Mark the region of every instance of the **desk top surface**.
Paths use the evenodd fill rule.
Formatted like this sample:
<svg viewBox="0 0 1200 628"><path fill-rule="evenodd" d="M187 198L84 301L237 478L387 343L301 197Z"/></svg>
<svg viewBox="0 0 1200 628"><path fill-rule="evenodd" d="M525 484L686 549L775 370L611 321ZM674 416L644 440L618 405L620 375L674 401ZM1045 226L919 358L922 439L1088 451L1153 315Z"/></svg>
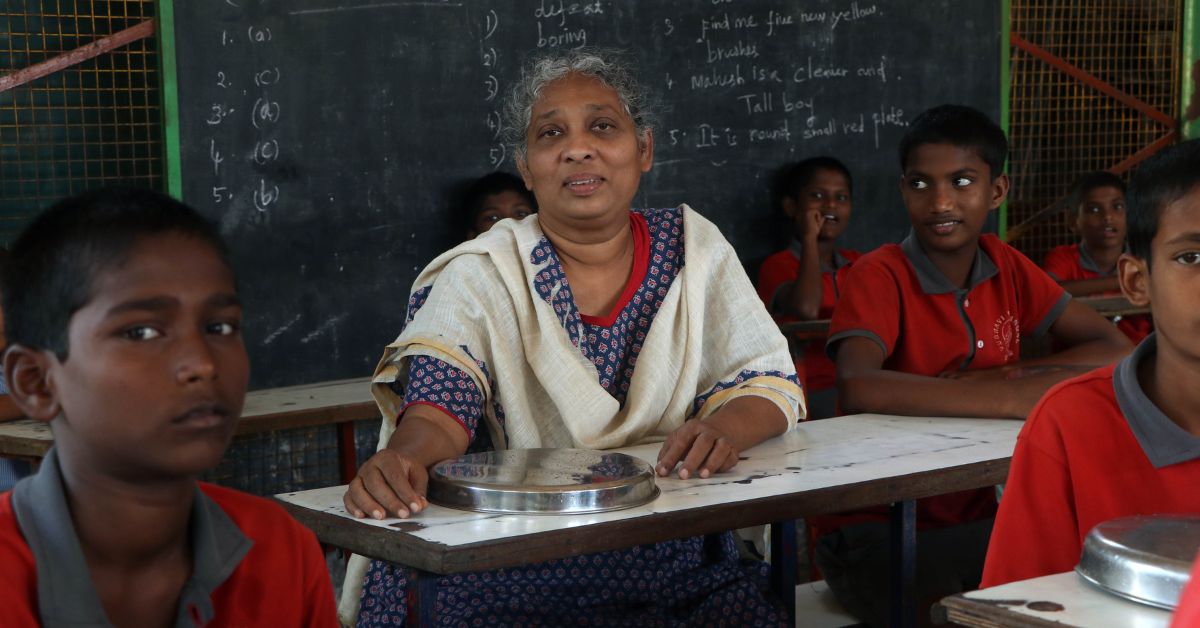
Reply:
<svg viewBox="0 0 1200 628"><path fill-rule="evenodd" d="M370 391L370 378L357 378L248 392L236 433L241 434L328 424L344 421L378 417L378 412ZM54 441L49 424L29 419L0 422L0 455L30 456L39 457L44 455Z"/></svg>
<svg viewBox="0 0 1200 628"><path fill-rule="evenodd" d="M946 598L940 603L947 608L950 621L967 626L1080 626L1124 626L1142 628L1166 628L1170 620L1170 612L1126 600L1104 592L1090 585L1072 571L1059 574L1021 581Z"/></svg>
<svg viewBox="0 0 1200 628"><path fill-rule="evenodd" d="M879 415L857 415L802 423L796 429L742 453L744 458L732 471L703 480L656 479L662 495L649 504L626 510L587 515L512 515L473 513L432 506L412 519L355 520L343 508L344 486L278 495L287 509L326 542L367 555L442 573L497 567L700 534L816 514L827 513L996 484L1004 480L1021 422L1008 420L898 417ZM649 444L616 450L653 462L661 445Z"/></svg>

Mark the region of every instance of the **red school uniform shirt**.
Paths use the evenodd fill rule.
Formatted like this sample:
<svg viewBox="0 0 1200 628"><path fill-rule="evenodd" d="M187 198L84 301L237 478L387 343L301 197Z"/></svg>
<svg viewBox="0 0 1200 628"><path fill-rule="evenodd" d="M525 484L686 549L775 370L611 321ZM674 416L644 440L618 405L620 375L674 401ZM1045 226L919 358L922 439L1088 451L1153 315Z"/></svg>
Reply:
<svg viewBox="0 0 1200 628"><path fill-rule="evenodd" d="M1138 364L1154 357L1156 338L1151 336L1122 361L1059 384L1047 392L1027 420L1018 438L1007 484L990 541L981 586L986 587L1068 571L1078 564L1085 536L1097 524L1119 517L1155 514L1200 514L1200 440L1167 418L1146 395L1137 378Z"/></svg>
<svg viewBox="0 0 1200 628"><path fill-rule="evenodd" d="M1172 628L1195 628L1200 627L1200 554L1195 561L1190 577L1189 582L1181 595L1179 604L1172 618Z"/></svg>
<svg viewBox="0 0 1200 628"><path fill-rule="evenodd" d="M769 256L763 263L759 271L757 292L777 322L790 322L799 320L793 317L777 315L776 300L783 284L796 281L798 275L803 244L795 240L789 248ZM809 341L801 357L797 355L796 368L804 383L805 390L810 392L834 388L836 381L836 367L824 352L824 339ZM835 251L833 267L822 264L822 294L818 317L823 319L831 317L847 274L851 266L862 254L849 248Z"/></svg>
<svg viewBox="0 0 1200 628"><path fill-rule="evenodd" d="M176 626L338 626L334 599L325 559L313 533L294 521L281 507L267 500L230 489L202 483L198 487L191 522L194 573L182 591ZM69 513L53 448L35 475L22 481L14 490L0 494L0 590L0 626L71 625L108 625L108 620L89 575Z"/></svg>
<svg viewBox="0 0 1200 628"><path fill-rule="evenodd" d="M828 350L833 357L839 341L852 337L864 337L878 344L886 356L882 368L932 377L948 371L992 368L1020 360L1020 337L1043 335L1066 308L1071 297L1038 267L1013 248L988 233L981 237L966 289L952 285L927 256L912 233L899 244L888 244L860 258L850 271L831 322ZM922 529L936 528L988 518L995 513L996 503L992 487L918 499L917 525ZM862 521L887 521L886 506L858 512L822 517L815 523L819 533L829 532L835 526Z"/></svg>
<svg viewBox="0 0 1200 628"><path fill-rule="evenodd" d="M1042 268L1054 279L1064 282L1115 277L1115 272L1103 272L1082 243L1056 247L1047 253ZM1153 331L1152 318L1148 315L1130 315L1113 319L1117 326L1134 344L1138 343ZM1102 293L1107 296L1121 294L1118 292Z"/></svg>

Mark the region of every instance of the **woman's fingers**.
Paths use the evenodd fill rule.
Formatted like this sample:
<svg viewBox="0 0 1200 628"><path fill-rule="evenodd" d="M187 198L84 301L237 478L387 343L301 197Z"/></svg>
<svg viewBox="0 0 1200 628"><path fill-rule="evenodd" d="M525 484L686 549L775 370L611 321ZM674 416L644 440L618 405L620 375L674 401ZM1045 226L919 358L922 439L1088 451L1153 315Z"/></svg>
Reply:
<svg viewBox="0 0 1200 628"><path fill-rule="evenodd" d="M702 430L694 439L680 468L678 474L682 480L692 476L699 470L714 447L716 439L710 430Z"/></svg>
<svg viewBox="0 0 1200 628"><path fill-rule="evenodd" d="M696 434L696 430L690 421L671 433L660 450L656 471L658 475L664 477L670 474L683 456L691 446Z"/></svg>
<svg viewBox="0 0 1200 628"><path fill-rule="evenodd" d="M360 470L359 475L352 481L343 502L350 513L357 517L370 517L380 520L390 515L405 518L423 509L427 504L423 495L427 480L427 473L421 466L390 450L383 450L374 455Z"/></svg>

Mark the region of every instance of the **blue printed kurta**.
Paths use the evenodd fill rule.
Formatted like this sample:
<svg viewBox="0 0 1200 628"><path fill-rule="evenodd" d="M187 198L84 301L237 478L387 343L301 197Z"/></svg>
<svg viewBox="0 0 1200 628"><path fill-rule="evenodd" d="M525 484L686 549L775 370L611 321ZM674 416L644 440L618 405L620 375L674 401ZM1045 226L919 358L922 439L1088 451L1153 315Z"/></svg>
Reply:
<svg viewBox="0 0 1200 628"><path fill-rule="evenodd" d="M439 577L436 615L441 626L484 625L682 626L689 625L765 626L782 624L780 611L766 597L766 564L756 561L740 561L731 532L652 544L517 567ZM531 253L532 263L546 265L533 282L533 290L554 308L572 343L595 365L600 384L623 405L643 341L684 259L683 213L677 208L636 213L630 218L636 249L633 273L616 315L601 319L580 314L552 244L545 237ZM419 403L436 406L457 420L471 437L470 452L492 449L488 429L480 429L484 398L465 371L427 355L412 358L404 394L406 406ZM359 610L359 625L403 625L407 614L407 576L405 568L375 560L368 571ZM723 382L696 398L693 412L711 395L746 378L768 374L796 381L793 374L743 372L733 382ZM408 321L422 304L428 291L418 291L410 298ZM496 403L493 410L503 428L503 409ZM488 364L477 364L488 375Z"/></svg>

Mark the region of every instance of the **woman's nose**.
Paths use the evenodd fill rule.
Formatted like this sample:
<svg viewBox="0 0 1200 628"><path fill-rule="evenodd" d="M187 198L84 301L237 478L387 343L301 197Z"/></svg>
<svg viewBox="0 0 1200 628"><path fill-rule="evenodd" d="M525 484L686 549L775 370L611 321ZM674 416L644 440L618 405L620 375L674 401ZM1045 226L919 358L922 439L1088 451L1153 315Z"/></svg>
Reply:
<svg viewBox="0 0 1200 628"><path fill-rule="evenodd" d="M594 146L589 136L584 133L569 133L567 137L567 141L564 148L564 159L570 161L583 161L590 160L594 154Z"/></svg>

